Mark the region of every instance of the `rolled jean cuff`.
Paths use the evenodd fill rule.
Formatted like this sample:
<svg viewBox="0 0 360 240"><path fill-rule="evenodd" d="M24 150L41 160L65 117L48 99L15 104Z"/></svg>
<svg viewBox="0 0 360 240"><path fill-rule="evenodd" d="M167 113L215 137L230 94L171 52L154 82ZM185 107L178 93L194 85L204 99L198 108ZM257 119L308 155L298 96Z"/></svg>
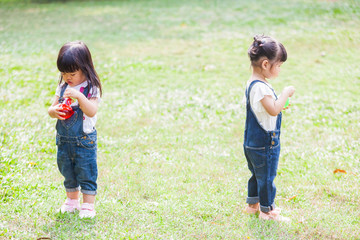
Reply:
<svg viewBox="0 0 360 240"><path fill-rule="evenodd" d="M266 213L271 211L275 209L276 205L275 207L275 203L274 203L270 206L264 206L260 205L260 209L261 211Z"/></svg>
<svg viewBox="0 0 360 240"><path fill-rule="evenodd" d="M247 197L246 203L250 204L254 204L259 203L259 197Z"/></svg>
<svg viewBox="0 0 360 240"><path fill-rule="evenodd" d="M98 193L96 191L90 190L81 189L81 192L84 194L91 195L95 195Z"/></svg>
<svg viewBox="0 0 360 240"><path fill-rule="evenodd" d="M77 188L65 188L66 192L75 192L80 191L80 187L75 187Z"/></svg>

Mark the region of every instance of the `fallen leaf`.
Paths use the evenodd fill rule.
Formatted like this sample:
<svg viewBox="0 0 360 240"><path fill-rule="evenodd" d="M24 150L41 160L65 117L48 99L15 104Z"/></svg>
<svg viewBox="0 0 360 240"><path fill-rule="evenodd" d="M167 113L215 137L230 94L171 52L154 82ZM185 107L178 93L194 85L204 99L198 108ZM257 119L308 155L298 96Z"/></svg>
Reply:
<svg viewBox="0 0 360 240"><path fill-rule="evenodd" d="M289 201L294 199L298 196L296 195L295 195L291 197L287 200Z"/></svg>
<svg viewBox="0 0 360 240"><path fill-rule="evenodd" d="M335 169L333 173L335 174L336 173L346 173L344 174L348 173L344 170L340 169L336 169L336 171Z"/></svg>
<svg viewBox="0 0 360 240"><path fill-rule="evenodd" d="M303 221L305 221L303 217L301 217L298 221L297 223L301 224L305 222Z"/></svg>

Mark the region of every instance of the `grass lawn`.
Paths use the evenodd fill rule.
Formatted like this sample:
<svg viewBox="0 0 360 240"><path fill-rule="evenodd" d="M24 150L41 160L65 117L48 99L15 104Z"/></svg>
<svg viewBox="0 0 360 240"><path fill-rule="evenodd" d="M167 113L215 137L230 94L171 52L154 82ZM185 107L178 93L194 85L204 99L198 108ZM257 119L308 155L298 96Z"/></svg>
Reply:
<svg viewBox="0 0 360 240"><path fill-rule="evenodd" d="M276 0L272 1L218 0L153 0L34 3L17 3L0 0L0 239L35 239L43 237L56 239L359 239L360 233L360 66L360 2L356 0ZM98 149L99 185L96 208L98 216L92 220L80 220L77 214L59 215L56 211L65 199L63 180L56 166L55 121L48 116L47 111L54 95L59 75L56 66L57 53L64 42L82 39L90 48L96 68L102 81L104 93L98 114ZM264 222L242 213L247 195L247 181L250 176L242 148L245 112L242 102L245 84L251 73L247 52L253 36L259 33L270 35L281 41L288 51L288 60L283 66L279 77L271 82L279 94L286 85L294 85L297 90L291 101L292 107L283 113L282 146L278 173L276 202L283 210L284 215L292 219L291 223ZM347 172L334 173L337 168Z"/></svg>

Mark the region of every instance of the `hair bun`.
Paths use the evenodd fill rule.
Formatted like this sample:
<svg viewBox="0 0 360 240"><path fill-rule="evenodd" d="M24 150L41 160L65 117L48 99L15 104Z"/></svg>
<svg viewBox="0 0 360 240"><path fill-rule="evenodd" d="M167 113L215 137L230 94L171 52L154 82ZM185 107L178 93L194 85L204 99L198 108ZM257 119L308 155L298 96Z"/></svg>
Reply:
<svg viewBox="0 0 360 240"><path fill-rule="evenodd" d="M253 37L255 38L254 39L253 46L257 48L257 47L261 47L263 43L264 45L265 41L265 40L263 35L257 35Z"/></svg>
<svg viewBox="0 0 360 240"><path fill-rule="evenodd" d="M266 43L266 39L264 37L263 40L262 38L260 42L262 43L258 45L261 47Z"/></svg>

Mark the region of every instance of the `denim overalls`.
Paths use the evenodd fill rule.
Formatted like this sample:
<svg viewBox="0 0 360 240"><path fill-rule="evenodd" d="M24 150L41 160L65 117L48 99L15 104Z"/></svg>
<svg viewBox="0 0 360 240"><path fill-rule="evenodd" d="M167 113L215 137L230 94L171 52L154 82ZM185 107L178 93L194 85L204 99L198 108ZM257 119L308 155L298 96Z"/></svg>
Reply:
<svg viewBox="0 0 360 240"><path fill-rule="evenodd" d="M274 201L276 193L276 188L274 182L273 182L276 176L280 151L280 132L282 113L280 112L277 117L276 126L275 131L266 131L259 123L250 105L250 92L255 83L266 84L259 80L252 81L245 93L247 101L247 110L244 137L244 152L248 163L248 167L252 174L252 175L248 182L248 191L247 204L255 204L260 202L260 210L263 212L268 212L274 209L275 205ZM276 98L277 99L275 92L273 91Z"/></svg>
<svg viewBox="0 0 360 240"><path fill-rule="evenodd" d="M96 181L98 173L96 160L97 158L97 133L95 129L92 133L87 134L83 132L83 113L79 106L72 107L75 113L71 117L65 120L58 120L56 126L57 133L56 138L56 143L58 147L57 158L58 167L62 175L65 177L64 184L66 192L72 192L79 191L81 186L81 191L83 194L96 195L97 185ZM65 83L61 90L59 101L60 103L64 93L67 86ZM87 96L89 89L89 84L84 90L83 94Z"/></svg>

